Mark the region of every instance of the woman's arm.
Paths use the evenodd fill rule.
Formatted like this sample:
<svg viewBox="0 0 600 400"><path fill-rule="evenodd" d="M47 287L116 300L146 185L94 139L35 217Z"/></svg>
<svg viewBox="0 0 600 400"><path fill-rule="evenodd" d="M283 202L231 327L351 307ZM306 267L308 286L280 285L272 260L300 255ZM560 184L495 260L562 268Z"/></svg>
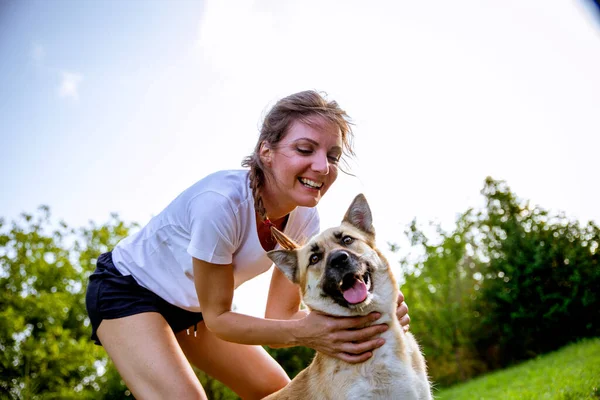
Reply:
<svg viewBox="0 0 600 400"><path fill-rule="evenodd" d="M380 315L375 313L360 317L331 317L314 312L303 318L294 320L264 319L248 316L231 311L234 287L233 266L212 264L193 258L195 283L205 323L208 329L224 340L241 344L256 345L267 345L275 347L302 345L352 363L365 361L372 356L371 351L384 343L384 339L375 337L387 329L387 325L373 325L362 329L358 328L378 319Z"/></svg>
<svg viewBox="0 0 600 400"><path fill-rule="evenodd" d="M255 345L263 345L272 343L283 345L293 345L297 343L290 331L290 325L278 320L269 320L252 317L231 311L234 289L234 274L232 265L217 265L193 258L193 264L196 289L201 306L204 322L208 329L224 340L242 344Z"/></svg>
<svg viewBox="0 0 600 400"><path fill-rule="evenodd" d="M286 320L293 319L300 319L308 316L308 310L300 310L301 298L299 287L290 281L279 269L275 267L272 275L265 313L265 318Z"/></svg>
<svg viewBox="0 0 600 400"><path fill-rule="evenodd" d="M308 310L300 310L301 298L299 287L291 282L278 268L273 268L273 272L270 285L265 314L265 318L269 319L292 320L305 318L309 314ZM274 348L291 347L284 345L273 345L269 346Z"/></svg>

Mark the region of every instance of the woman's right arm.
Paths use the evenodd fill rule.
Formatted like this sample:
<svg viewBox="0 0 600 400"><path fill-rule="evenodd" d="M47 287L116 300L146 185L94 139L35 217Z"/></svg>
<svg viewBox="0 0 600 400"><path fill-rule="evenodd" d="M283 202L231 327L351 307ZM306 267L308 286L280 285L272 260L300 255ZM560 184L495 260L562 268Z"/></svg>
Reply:
<svg viewBox="0 0 600 400"><path fill-rule="evenodd" d="M204 322L208 329L222 339L232 342L251 345L261 345L273 343L292 345L297 344L289 325L280 320L266 320L249 316L232 311L232 304L234 288L234 281L233 266L208 263L193 257L193 265L196 289L201 306Z"/></svg>
<svg viewBox="0 0 600 400"><path fill-rule="evenodd" d="M372 314L363 317L341 318L327 316L313 312L303 318L295 320L263 319L233 312L232 305L234 286L233 266L212 264L193 257L195 283L205 323L208 329L224 340L237 343L252 345L267 345L279 347L302 345L349 362L363 362L371 356L370 351L384 343L383 339L374 337L388 328L384 325L376 325L361 329L357 328L377 319L377 315Z"/></svg>

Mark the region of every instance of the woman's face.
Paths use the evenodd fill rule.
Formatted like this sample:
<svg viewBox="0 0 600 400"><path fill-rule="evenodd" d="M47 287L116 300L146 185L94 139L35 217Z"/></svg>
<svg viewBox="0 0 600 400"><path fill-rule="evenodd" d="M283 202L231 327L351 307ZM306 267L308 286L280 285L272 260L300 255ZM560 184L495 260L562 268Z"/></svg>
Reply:
<svg viewBox="0 0 600 400"><path fill-rule="evenodd" d="M338 163L342 154L342 141L340 129L334 124L326 121L319 117L315 117L310 125L299 121L294 121L289 127L287 132L275 149L268 149L263 159L270 171L271 175L265 188L271 204L277 206L281 211L288 212L297 206L313 207L317 205L321 198L338 177Z"/></svg>

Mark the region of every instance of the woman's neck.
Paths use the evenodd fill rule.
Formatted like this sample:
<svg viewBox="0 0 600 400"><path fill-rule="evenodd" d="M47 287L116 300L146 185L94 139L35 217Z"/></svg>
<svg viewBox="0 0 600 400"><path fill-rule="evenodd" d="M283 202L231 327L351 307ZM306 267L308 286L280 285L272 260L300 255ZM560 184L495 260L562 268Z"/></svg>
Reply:
<svg viewBox="0 0 600 400"><path fill-rule="evenodd" d="M260 215L256 212L257 230L258 235L261 245L265 251L269 251L274 249L277 243L275 238L273 237L270 226L267 224L265 224ZM272 220L271 222L279 231L283 232L287 223L289 214L285 216L276 220Z"/></svg>
<svg viewBox="0 0 600 400"><path fill-rule="evenodd" d="M292 212L296 208L296 204L285 204L278 200L277 196L270 195L269 191L265 191L261 196L264 208L268 217L273 223L284 218Z"/></svg>

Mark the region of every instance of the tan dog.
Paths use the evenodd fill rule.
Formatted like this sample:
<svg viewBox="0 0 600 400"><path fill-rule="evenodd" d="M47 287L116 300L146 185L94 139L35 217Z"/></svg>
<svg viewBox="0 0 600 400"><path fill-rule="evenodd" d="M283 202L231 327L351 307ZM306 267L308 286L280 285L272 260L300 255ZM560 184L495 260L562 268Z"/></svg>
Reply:
<svg viewBox="0 0 600 400"><path fill-rule="evenodd" d="M300 286L304 303L312 310L336 316L352 316L365 315L374 311L381 312L381 318L374 323L387 323L390 328L381 335L386 341L383 346L373 351L373 356L363 363L351 364L318 352L310 365L296 376L286 387L265 398L269 400L294 399L312 399L316 400L337 399L382 399L386 400L413 399L432 399L425 361L413 336L403 331L396 316L397 300L399 289L388 263L375 246L375 235L370 208L364 196L360 194L353 201L340 226L326 230L313 238L305 245L293 250L275 250L267 253L275 264L290 280Z"/></svg>

